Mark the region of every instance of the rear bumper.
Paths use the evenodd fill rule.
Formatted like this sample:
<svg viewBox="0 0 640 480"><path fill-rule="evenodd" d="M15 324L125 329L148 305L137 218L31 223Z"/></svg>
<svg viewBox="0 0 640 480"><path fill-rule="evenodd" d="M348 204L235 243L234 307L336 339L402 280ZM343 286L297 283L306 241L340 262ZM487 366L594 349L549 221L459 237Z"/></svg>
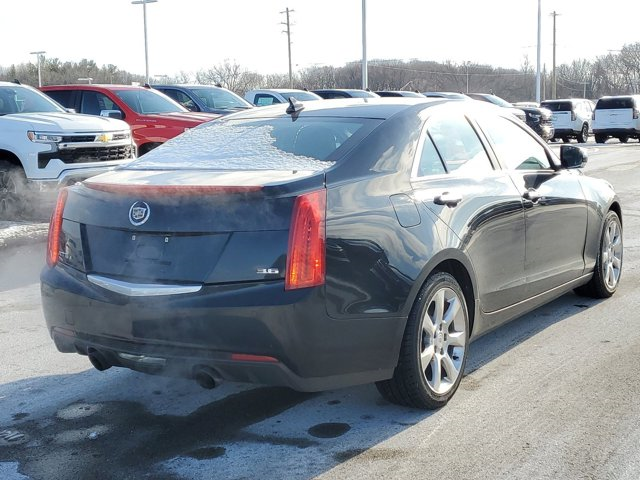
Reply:
<svg viewBox="0 0 640 480"><path fill-rule="evenodd" d="M625 136L634 137L638 138L640 135L640 131L633 128L606 128L602 129L593 129L594 135L604 135L616 137L617 136Z"/></svg>
<svg viewBox="0 0 640 480"><path fill-rule="evenodd" d="M554 135L556 138L569 137L574 137L581 133L581 131L576 131L571 128L555 128L555 132Z"/></svg>
<svg viewBox="0 0 640 480"><path fill-rule="evenodd" d="M282 281L211 286L205 286L200 292L181 295L153 297L130 297L109 291L88 282L85 275L66 267L44 268L41 277L42 302L48 329L59 351L85 354L97 351L110 364L148 373L193 378L199 369L204 368L225 380L287 386L302 391L318 391L391 378L396 365L405 321L400 318L356 318L345 320L333 320L327 315L323 287L284 292Z"/></svg>

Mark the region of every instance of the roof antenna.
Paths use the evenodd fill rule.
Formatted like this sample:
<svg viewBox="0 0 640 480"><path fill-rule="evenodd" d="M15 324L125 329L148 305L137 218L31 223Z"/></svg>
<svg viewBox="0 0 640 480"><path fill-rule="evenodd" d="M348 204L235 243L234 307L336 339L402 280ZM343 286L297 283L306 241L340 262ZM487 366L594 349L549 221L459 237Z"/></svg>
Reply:
<svg viewBox="0 0 640 480"><path fill-rule="evenodd" d="M303 103L298 101L295 97L291 96L289 98L289 105L286 110L287 115L288 114L296 114L303 110L305 108L304 107Z"/></svg>
<svg viewBox="0 0 640 480"><path fill-rule="evenodd" d="M21 83L18 79L14 79L13 82L14 84L21 85Z"/></svg>

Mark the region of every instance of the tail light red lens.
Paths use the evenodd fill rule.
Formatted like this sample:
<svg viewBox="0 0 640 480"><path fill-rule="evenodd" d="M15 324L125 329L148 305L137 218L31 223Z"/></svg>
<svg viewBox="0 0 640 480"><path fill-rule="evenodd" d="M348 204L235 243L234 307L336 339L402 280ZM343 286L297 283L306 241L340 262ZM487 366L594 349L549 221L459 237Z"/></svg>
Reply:
<svg viewBox="0 0 640 480"><path fill-rule="evenodd" d="M47 254L47 264L51 267L55 266L58 262L60 247L60 241L63 217L63 213L69 191L65 188L59 192L55 208L52 214L49 228Z"/></svg>
<svg viewBox="0 0 640 480"><path fill-rule="evenodd" d="M295 201L289 235L285 289L289 290L316 286L324 284L326 259L325 246L326 190L324 189L298 196Z"/></svg>

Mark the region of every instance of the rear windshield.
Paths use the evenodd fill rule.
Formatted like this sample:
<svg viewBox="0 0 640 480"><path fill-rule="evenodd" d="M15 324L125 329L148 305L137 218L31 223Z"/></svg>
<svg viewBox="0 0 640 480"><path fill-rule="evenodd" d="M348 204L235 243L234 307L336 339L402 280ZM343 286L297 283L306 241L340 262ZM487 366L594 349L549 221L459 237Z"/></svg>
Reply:
<svg viewBox="0 0 640 480"><path fill-rule="evenodd" d="M572 111L572 103L570 102L542 102L540 106L548 109L554 112L567 111Z"/></svg>
<svg viewBox="0 0 640 480"><path fill-rule="evenodd" d="M634 99L631 97L613 97L611 98L603 98L599 99L596 105L596 109L625 109L634 108Z"/></svg>
<svg viewBox="0 0 640 480"><path fill-rule="evenodd" d="M302 117L296 118L228 119L206 123L188 131L144 155L127 166L132 169L265 170L322 170L334 165L336 161L376 127L383 120L354 118Z"/></svg>

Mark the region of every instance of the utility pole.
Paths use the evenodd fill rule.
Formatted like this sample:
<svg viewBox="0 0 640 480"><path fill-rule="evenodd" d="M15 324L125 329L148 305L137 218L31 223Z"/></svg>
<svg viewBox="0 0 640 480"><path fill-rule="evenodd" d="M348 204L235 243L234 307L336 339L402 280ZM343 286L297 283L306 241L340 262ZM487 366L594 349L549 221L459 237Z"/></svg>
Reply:
<svg viewBox="0 0 640 480"><path fill-rule="evenodd" d="M366 0L362 0L362 48L363 52L362 57L362 89L365 90L368 88L368 69L367 64L366 41Z"/></svg>
<svg viewBox="0 0 640 480"><path fill-rule="evenodd" d="M135 0L130 3L135 5L142 4L143 6L143 12L144 34L145 56L145 73L146 83L149 84L150 82L149 70L148 53L147 28L146 4L151 3L155 3L159 0Z"/></svg>
<svg viewBox="0 0 640 480"><path fill-rule="evenodd" d="M556 18L559 14L555 11L554 11L549 15L553 17L553 54L552 77L552 99L557 99L557 93L556 70Z"/></svg>
<svg viewBox="0 0 640 480"><path fill-rule="evenodd" d="M281 24L286 25L286 31L282 32L287 34L288 56L289 82L289 88L293 88L292 66L291 51L291 41L290 22L290 18L289 14L295 11L291 10L287 7L285 11L280 12L281 14L286 13L286 22L281 22Z"/></svg>
<svg viewBox="0 0 640 480"><path fill-rule="evenodd" d="M47 52L45 51L35 51L29 53L37 56L37 60L38 80L38 86L41 87L42 85L41 66L42 56Z"/></svg>
<svg viewBox="0 0 640 480"><path fill-rule="evenodd" d="M538 0L538 15L537 38L537 58L536 81L536 102L540 104L541 98L541 84L540 86L541 80L541 0Z"/></svg>
<svg viewBox="0 0 640 480"><path fill-rule="evenodd" d="M468 95L469 91L469 61L465 61L464 64L466 68L466 92Z"/></svg>

